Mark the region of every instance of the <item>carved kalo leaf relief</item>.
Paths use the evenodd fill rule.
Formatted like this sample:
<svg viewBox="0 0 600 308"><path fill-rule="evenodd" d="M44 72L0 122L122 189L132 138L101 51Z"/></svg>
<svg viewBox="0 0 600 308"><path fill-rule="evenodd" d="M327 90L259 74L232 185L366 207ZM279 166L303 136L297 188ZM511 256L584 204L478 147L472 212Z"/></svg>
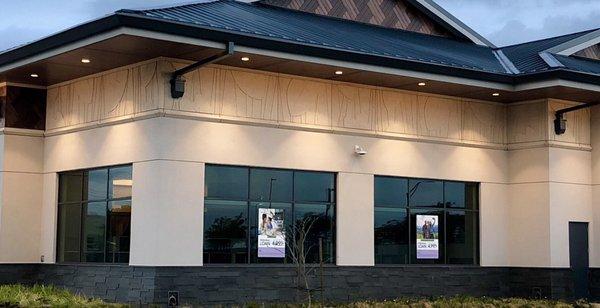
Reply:
<svg viewBox="0 0 600 308"><path fill-rule="evenodd" d="M185 65L174 61L157 60L56 86L48 89L48 105L47 128L51 130L83 125L123 117L132 117L139 113L161 109L202 117L219 117L242 122L271 123L292 126L354 131L384 135L424 139L447 140L452 142L477 143L502 146L508 143L534 142L548 139L579 144L589 144L589 114L584 111L568 115L569 127L568 133L562 136L552 136L550 115L553 110L569 104L564 102L544 101L507 105L361 85L220 66L207 66L186 75L186 93L181 99L172 99L169 92L168 73Z"/></svg>

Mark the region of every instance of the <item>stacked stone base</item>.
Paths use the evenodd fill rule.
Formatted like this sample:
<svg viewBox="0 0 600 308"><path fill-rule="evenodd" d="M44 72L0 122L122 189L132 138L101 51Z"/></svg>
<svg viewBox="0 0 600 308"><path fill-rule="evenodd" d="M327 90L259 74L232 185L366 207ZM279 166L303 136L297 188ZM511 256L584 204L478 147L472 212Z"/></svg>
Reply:
<svg viewBox="0 0 600 308"><path fill-rule="evenodd" d="M232 304L301 301L305 295L296 288L296 273L294 267L272 265L180 267L143 267L119 265L87 265L5 264L0 266L0 284L14 283L33 284L52 284L79 293L113 302L145 304L167 304L168 291L178 291L181 304ZM570 269L451 266L434 266L428 267L402 266L349 267L327 266L323 268L323 291L319 290L321 278L317 275L311 280L315 300L323 299L327 302L344 302L362 300L380 300L404 297L422 297L463 295L497 297L547 298L573 300L573 285ZM590 279L592 298L600 299L600 269L593 269Z"/></svg>

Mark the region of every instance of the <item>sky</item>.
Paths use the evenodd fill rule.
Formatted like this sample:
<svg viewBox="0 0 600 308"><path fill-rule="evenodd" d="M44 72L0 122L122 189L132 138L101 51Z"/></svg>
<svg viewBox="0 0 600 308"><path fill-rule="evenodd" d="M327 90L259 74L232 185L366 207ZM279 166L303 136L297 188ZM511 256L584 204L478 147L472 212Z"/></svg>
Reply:
<svg viewBox="0 0 600 308"><path fill-rule="evenodd" d="M600 27L600 0L434 0L439 4L496 45L502 46ZM194 2L190 0L18 0L0 0L0 51L38 39L87 21L101 17L122 8L149 8Z"/></svg>

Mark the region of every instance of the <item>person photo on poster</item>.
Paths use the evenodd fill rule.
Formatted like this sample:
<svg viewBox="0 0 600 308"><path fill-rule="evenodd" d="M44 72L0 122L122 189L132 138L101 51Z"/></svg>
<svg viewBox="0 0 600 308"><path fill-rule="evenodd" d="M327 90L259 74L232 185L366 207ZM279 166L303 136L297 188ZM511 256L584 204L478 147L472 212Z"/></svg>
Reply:
<svg viewBox="0 0 600 308"><path fill-rule="evenodd" d="M284 218L284 213L283 209L277 209L259 208L258 215L259 226L258 227L258 258L285 258L285 241Z"/></svg>
<svg viewBox="0 0 600 308"><path fill-rule="evenodd" d="M439 243L438 220L438 215L416 215L416 233L417 237L416 241L417 249L417 259L439 259Z"/></svg>

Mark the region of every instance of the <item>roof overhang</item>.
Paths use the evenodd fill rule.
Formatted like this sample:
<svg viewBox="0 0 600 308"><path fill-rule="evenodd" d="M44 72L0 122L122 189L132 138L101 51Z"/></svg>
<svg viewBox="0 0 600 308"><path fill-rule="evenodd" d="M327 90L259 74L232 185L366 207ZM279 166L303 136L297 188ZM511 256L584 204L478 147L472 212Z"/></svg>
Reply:
<svg viewBox="0 0 600 308"><path fill-rule="evenodd" d="M600 29L596 30L566 42L548 49L545 52L552 54L556 54L565 56L569 56L589 47L600 43Z"/></svg>
<svg viewBox="0 0 600 308"><path fill-rule="evenodd" d="M62 32L22 47L0 54L0 82L6 82L46 86L158 57L167 57L194 61L221 51L230 40L236 43L236 55L218 63L220 64L268 71L402 89L502 102L509 102L550 96L565 99L590 99L599 93L600 77L561 70L549 71L542 74L516 76L507 74L496 74L413 61L407 61L298 44L213 30L181 24L121 14L116 14ZM96 58L90 65L84 65L79 61L83 56ZM251 55L252 61L243 63L238 59L244 55ZM33 81L29 76L33 71L42 73ZM342 68L345 73L339 77L331 73ZM427 82L427 87L420 87L416 84L423 81ZM502 94L496 97L490 95L495 92Z"/></svg>

